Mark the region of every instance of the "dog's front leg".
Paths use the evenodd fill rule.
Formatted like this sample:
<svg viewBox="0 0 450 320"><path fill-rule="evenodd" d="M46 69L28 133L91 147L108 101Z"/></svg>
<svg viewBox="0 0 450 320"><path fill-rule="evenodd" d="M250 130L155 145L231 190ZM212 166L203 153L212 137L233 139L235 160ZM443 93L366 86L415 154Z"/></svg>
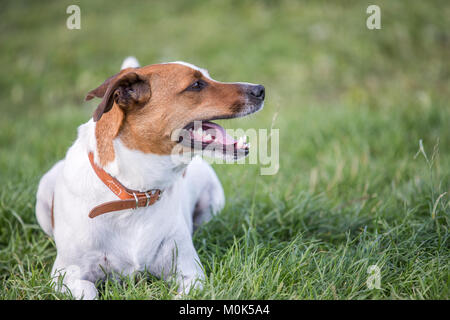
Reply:
<svg viewBox="0 0 450 320"><path fill-rule="evenodd" d="M90 281L83 279L81 268L77 265L64 263L58 256L52 270L52 276L54 285L56 290L60 292L65 293L69 290L72 295L75 299L92 300L97 297L97 290L94 283Z"/></svg>
<svg viewBox="0 0 450 320"><path fill-rule="evenodd" d="M202 281L204 280L204 273L199 259L194 247L192 245L192 250L185 252L179 252L179 256L177 260L176 274L176 278L178 287L178 295L188 294L191 289L202 289L203 287Z"/></svg>
<svg viewBox="0 0 450 320"><path fill-rule="evenodd" d="M184 238L179 236L175 238L164 242L159 251L157 259L150 263L149 265L153 266L153 273L157 276L162 273L164 278L169 281L175 281L177 285L178 296L189 293L192 288L201 289L204 278L204 273L196 251L193 245L190 234L187 230Z"/></svg>

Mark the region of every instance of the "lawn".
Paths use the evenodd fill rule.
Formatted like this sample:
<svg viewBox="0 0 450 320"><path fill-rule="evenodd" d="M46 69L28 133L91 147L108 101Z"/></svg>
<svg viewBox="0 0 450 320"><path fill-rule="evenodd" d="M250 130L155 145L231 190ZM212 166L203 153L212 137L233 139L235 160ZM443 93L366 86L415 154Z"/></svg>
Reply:
<svg viewBox="0 0 450 320"><path fill-rule="evenodd" d="M100 1L3 1L0 5L0 114L0 299L67 299L71 296L54 293L50 283L50 272L56 253L55 243L38 227L34 209L38 180L57 160L62 158L76 137L77 127L89 119L98 101L84 102L86 93L117 72L124 57L134 54L143 65L180 59L207 68L214 78L224 81L242 81L265 84L267 100L262 111L245 119L220 121L227 128L279 128L279 172L274 175L260 175L260 164L214 166L225 189L227 204L223 211L195 234L194 241L207 275L203 290L189 294L191 299L449 299L450 261L449 225L450 213L450 3L446 1L185 1L120 2ZM120 281L108 280L100 285L100 299L174 299L174 287L152 276ZM67 30L66 7L77 3L81 9L81 30ZM381 9L381 30L369 30L366 26L368 4L378 4ZM366 284L371 264L380 269L380 289L370 289Z"/></svg>

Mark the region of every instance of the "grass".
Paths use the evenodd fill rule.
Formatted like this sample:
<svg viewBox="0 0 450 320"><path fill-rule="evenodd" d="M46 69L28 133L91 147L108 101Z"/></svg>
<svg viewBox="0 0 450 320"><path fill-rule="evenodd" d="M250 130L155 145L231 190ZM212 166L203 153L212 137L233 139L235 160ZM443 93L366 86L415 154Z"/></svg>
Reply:
<svg viewBox="0 0 450 320"><path fill-rule="evenodd" d="M207 275L204 290L189 294L192 299L449 299L450 130L449 87L450 6L447 1L350 1L333 3L322 1L213 1L200 1L123 2L115 5L90 1L3 1L0 5L0 64L2 68L0 85L0 299L66 299L71 297L55 293L50 286L50 271L56 252L54 242L40 230L34 214L35 194L40 176L62 157L76 137L76 128L90 117L96 103L83 103L83 95L117 71L124 56L134 54L143 64L183 60L208 68L212 76L222 81L246 81L264 84L268 92L264 111L248 118L222 122L228 128L270 128L275 114L274 128L280 128L280 170L275 176L260 176L259 165L215 165L216 170L225 188L228 203L222 213L196 233L194 241ZM138 277L120 282L109 280L100 285L100 299L174 299L173 286L155 278ZM369 4L379 4L382 15L382 30L371 31L365 27L366 9ZM81 7L82 30L66 30L66 6L75 3ZM376 264L381 270L381 288L372 290L366 286L368 266Z"/></svg>

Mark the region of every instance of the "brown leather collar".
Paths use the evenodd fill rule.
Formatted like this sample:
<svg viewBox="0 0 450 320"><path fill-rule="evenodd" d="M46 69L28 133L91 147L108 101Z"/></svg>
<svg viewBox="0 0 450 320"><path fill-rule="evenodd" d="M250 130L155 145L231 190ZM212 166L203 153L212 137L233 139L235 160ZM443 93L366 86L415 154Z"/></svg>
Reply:
<svg viewBox="0 0 450 320"><path fill-rule="evenodd" d="M91 151L88 156L92 167L99 178L112 192L118 196L121 200L107 202L97 206L90 211L89 216L91 218L110 212L128 209L136 209L140 207L146 207L152 205L161 198L162 190L158 189L153 189L143 192L129 189L123 186L120 182L94 163L94 156Z"/></svg>

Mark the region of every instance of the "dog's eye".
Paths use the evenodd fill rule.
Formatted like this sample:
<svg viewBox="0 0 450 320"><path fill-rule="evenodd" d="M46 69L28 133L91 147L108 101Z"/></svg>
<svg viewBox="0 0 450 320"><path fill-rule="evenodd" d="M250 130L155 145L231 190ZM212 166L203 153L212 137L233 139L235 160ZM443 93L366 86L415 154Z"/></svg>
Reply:
<svg viewBox="0 0 450 320"><path fill-rule="evenodd" d="M188 91L199 91L206 87L208 85L202 80L197 80L186 89Z"/></svg>

